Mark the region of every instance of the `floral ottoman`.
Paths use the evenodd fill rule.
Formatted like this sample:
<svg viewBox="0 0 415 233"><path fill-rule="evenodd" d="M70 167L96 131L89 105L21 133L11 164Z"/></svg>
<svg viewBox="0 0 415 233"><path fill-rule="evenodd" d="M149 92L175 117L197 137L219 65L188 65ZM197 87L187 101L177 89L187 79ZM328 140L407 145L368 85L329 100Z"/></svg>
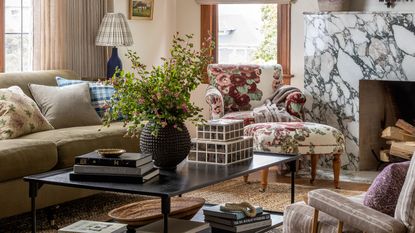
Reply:
<svg viewBox="0 0 415 233"><path fill-rule="evenodd" d="M254 150L261 151L268 151L278 153L297 153L305 155L310 155L311 159L311 178L310 182L313 183L315 179L317 164L320 155L331 155L333 159L334 186L339 189L339 179L341 162L340 157L344 150L344 136L340 131L330 126L316 123L306 122L278 122L274 123L260 123L248 125L244 129L244 134L247 136L254 136ZM262 182L262 188L265 189L267 185L267 175L263 174Z"/></svg>

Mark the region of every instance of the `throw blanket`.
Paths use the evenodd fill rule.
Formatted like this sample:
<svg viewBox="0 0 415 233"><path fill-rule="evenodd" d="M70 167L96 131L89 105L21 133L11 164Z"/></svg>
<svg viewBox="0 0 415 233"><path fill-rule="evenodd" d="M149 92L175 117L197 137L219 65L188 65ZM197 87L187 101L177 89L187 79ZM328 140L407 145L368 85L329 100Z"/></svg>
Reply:
<svg viewBox="0 0 415 233"><path fill-rule="evenodd" d="M289 114L285 108L285 100L288 95L295 92L302 92L298 88L290 86L284 85L283 86L279 86L275 92L270 98L266 99L263 105L253 109L253 115L256 123L273 122L300 122L302 121L298 118Z"/></svg>

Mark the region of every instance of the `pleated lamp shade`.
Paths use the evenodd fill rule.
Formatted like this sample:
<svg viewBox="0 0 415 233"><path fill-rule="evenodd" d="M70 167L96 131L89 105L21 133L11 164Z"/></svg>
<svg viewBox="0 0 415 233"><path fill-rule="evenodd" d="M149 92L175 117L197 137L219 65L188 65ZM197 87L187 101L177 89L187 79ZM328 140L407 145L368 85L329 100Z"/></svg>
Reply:
<svg viewBox="0 0 415 233"><path fill-rule="evenodd" d="M95 44L98 46L129 46L133 45L133 40L132 36L126 17L121 13L107 13L104 17L101 24L97 35Z"/></svg>

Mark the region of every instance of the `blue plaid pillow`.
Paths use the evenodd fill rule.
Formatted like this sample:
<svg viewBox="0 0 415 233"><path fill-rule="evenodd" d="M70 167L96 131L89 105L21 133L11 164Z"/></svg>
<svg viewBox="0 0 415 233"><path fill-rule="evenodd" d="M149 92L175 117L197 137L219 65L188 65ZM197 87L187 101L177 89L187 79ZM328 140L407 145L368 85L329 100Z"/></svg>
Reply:
<svg viewBox="0 0 415 233"><path fill-rule="evenodd" d="M88 82L89 84L91 99L92 106L93 106L100 117L103 117L105 112L105 106L110 100L115 91L114 87L110 85L104 85L99 83L79 80L71 80L65 79L61 77L56 77L56 80L59 87L60 87Z"/></svg>

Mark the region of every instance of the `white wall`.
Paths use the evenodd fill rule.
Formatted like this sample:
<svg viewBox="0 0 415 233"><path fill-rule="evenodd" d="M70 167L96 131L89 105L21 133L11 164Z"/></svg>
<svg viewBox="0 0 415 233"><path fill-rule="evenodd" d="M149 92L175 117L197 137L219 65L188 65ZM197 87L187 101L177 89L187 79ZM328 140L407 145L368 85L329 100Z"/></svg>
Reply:
<svg viewBox="0 0 415 233"><path fill-rule="evenodd" d="M129 48L136 51L146 65L149 66L160 64L160 57L167 57L172 37L176 30L176 0L155 0L153 20L128 20L134 41L134 45L126 48L124 47L119 49L119 54L122 60L124 68L128 69L132 65L124 55ZM129 0L114 0L114 12L118 12L122 13L128 18L128 8Z"/></svg>

